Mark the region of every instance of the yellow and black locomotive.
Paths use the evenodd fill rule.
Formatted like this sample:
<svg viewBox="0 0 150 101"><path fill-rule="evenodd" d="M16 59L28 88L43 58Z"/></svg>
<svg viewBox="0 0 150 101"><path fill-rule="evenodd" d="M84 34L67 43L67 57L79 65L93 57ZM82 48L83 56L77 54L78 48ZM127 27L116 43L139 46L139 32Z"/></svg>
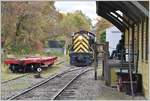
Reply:
<svg viewBox="0 0 150 101"><path fill-rule="evenodd" d="M93 33L83 30L80 31L75 33L73 33L72 38L72 44L70 50L69 57L70 55L70 63L71 65L80 66L87 66L92 64L94 55L92 54L94 54L93 45L95 42L95 35Z"/></svg>

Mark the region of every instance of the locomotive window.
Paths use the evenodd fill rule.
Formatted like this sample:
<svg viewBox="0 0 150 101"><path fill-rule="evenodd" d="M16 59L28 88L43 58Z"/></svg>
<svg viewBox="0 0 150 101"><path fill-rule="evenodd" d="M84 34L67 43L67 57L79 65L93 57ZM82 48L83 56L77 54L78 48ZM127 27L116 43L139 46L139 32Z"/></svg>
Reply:
<svg viewBox="0 0 150 101"><path fill-rule="evenodd" d="M149 26L148 16L146 19L146 33L145 38L146 40L145 45L146 43L145 55L145 59L148 60L148 56L149 52L148 54L149 50L149 35L148 31L149 29L148 30Z"/></svg>

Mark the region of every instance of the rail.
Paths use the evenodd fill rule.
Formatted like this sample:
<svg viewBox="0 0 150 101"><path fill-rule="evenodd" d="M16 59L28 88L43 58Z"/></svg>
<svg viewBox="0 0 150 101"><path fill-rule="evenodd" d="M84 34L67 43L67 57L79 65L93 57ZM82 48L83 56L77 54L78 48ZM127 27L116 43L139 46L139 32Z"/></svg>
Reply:
<svg viewBox="0 0 150 101"><path fill-rule="evenodd" d="M89 69L87 70L86 70L82 72L76 76L69 82L61 89L57 92L59 93L57 93L50 99L52 100L56 100L56 99L68 86L74 82L72 81L74 81L80 76L86 72L94 69Z"/></svg>
<svg viewBox="0 0 150 101"><path fill-rule="evenodd" d="M8 98L8 100L12 100L15 99L20 96L38 87L45 84L51 80L64 74L70 72L82 69L86 69L84 68L77 68L75 69L67 70L61 73L59 73L51 77L47 78L39 83L38 83L33 86L26 89L21 92L20 92L17 94Z"/></svg>
<svg viewBox="0 0 150 101"><path fill-rule="evenodd" d="M3 81L0 83L2 84L15 80L26 76L30 74L28 72L27 74L20 76L19 76L15 78Z"/></svg>

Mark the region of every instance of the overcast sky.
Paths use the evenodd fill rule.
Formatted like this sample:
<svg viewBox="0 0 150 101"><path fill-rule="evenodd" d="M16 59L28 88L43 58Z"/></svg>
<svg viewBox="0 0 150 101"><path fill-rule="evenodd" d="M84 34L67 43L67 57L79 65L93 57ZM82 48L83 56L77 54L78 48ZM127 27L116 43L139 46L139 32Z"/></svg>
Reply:
<svg viewBox="0 0 150 101"><path fill-rule="evenodd" d="M92 21L93 26L96 22L96 18L98 17L96 13L96 1L55 1L55 5L56 9L60 11L61 12L65 13L69 12L73 12L77 10L81 10L86 16L88 16Z"/></svg>

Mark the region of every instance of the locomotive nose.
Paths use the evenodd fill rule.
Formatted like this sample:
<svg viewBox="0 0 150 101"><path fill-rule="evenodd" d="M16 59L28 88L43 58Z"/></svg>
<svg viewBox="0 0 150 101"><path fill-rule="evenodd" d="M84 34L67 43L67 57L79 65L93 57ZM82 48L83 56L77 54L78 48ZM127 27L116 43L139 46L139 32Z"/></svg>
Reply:
<svg viewBox="0 0 150 101"><path fill-rule="evenodd" d="M78 60L80 60L80 61L84 59L85 58L81 55L79 55Z"/></svg>

